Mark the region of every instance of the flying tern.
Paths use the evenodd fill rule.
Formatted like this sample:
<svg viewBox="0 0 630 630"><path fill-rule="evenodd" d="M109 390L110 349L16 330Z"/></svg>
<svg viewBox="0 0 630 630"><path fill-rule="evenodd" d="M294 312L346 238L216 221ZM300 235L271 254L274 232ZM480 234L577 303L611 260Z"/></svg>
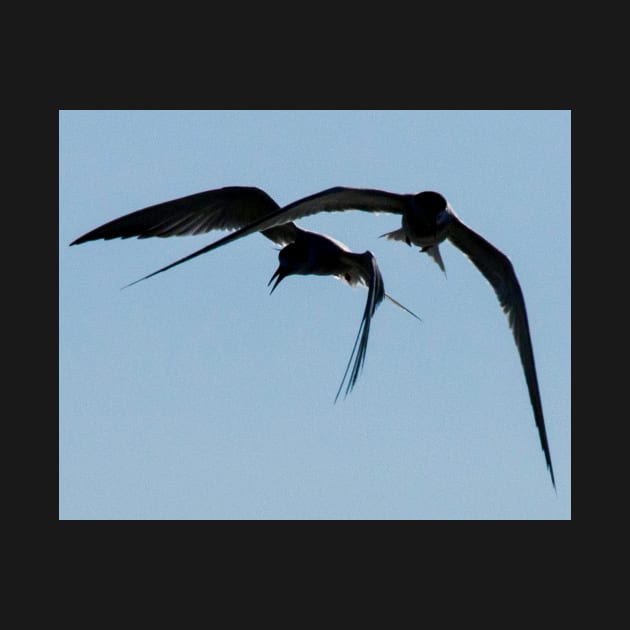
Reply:
<svg viewBox="0 0 630 630"><path fill-rule="evenodd" d="M258 217L230 234L203 248L154 272L145 278L155 275L193 258L258 231L265 232L299 219L322 212L334 212L351 210L402 215L402 224L400 228L384 235L388 238L416 246L429 255L445 270L439 249L441 243L448 240L466 255L492 286L507 317L520 357L542 448L555 490L555 480L545 425L524 296L511 262L506 255L459 219L443 195L433 191L405 194L394 193L376 189L341 187L333 187L298 200L263 217Z"/></svg>

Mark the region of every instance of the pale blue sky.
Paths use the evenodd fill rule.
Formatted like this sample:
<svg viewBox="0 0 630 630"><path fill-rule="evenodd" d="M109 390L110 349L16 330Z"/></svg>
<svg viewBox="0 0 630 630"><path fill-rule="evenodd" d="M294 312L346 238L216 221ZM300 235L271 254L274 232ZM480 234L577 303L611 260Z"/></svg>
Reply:
<svg viewBox="0 0 630 630"><path fill-rule="evenodd" d="M571 286L570 111L304 111L61 111L59 133L59 323L60 515L61 519L569 519L571 515ZM226 185L259 186L282 205L335 185L377 188L403 193L437 189L446 196L460 218L511 258L525 296L558 492L554 493L543 456L516 347L493 290L463 254L447 242L441 247L448 277L423 253L377 236L401 226L399 217L355 212L315 215L298 224L331 235L359 253L369 248L378 258L387 292L421 316L422 324L385 301L374 316L364 370L350 396L332 405L366 304L366 290L321 277L288 277L270 297L267 283L278 263L274 244L256 234L124 290L120 287L219 238L223 233L165 239L99 241L69 248L70 241L109 220L151 204Z"/></svg>

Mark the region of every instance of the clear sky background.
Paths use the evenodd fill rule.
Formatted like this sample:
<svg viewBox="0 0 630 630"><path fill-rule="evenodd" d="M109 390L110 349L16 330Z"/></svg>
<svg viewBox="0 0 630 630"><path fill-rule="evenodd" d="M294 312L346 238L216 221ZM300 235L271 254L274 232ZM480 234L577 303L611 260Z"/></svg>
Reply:
<svg viewBox="0 0 630 630"><path fill-rule="evenodd" d="M60 111L59 128L59 516L63 519L571 519L571 115L566 111L245 111ZM360 322L368 292L327 277L288 277L270 297L267 283L277 266L276 245L257 233L122 291L121 287L221 237L225 232L164 239L98 241L69 248L71 240L112 219L148 205L227 185L259 186L282 205L332 186L373 187L400 193L436 190L445 195L460 218L511 258L525 296L557 488L555 494L543 457L517 349L492 288L465 256L448 242L441 246L448 276L425 254L378 236L401 226L398 216L352 212L316 215L297 223L340 240L356 252L371 250L378 259L387 292L423 318L421 323L386 301L374 316L364 370L350 396L333 404Z"/></svg>

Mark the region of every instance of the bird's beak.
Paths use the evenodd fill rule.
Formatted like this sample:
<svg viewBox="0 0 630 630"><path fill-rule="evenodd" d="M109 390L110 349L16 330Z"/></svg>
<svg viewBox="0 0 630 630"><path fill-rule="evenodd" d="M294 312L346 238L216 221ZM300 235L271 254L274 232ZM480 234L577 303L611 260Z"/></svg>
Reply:
<svg viewBox="0 0 630 630"><path fill-rule="evenodd" d="M288 275L283 269L281 265L274 273L270 279L267 286L268 286L272 283L275 278L276 280L270 292L270 296L271 295L280 282Z"/></svg>

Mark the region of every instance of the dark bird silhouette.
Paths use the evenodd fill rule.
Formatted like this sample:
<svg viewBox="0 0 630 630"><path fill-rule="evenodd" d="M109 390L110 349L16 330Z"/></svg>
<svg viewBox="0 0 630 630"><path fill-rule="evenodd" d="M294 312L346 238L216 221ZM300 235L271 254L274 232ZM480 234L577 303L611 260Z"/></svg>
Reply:
<svg viewBox="0 0 630 630"><path fill-rule="evenodd" d="M251 223L191 254L152 273L149 277L257 231L265 231L316 213L357 210L375 213L390 213L402 216L402 227L383 236L415 245L428 254L445 270L438 246L447 239L466 255L492 286L507 317L520 357L539 435L547 466L555 490L555 480L545 426L528 321L523 293L509 258L459 219L448 202L440 193L429 191L412 194L399 194L380 190L343 187L334 187L296 201L263 217L253 219Z"/></svg>
<svg viewBox="0 0 630 630"><path fill-rule="evenodd" d="M354 253L343 244L328 236L300 228L291 221L261 231L267 238L284 247L279 252L279 266L269 282L275 281L271 293L286 276L293 275L310 275L335 276L352 286L365 285L368 289L368 295L362 319L349 361L335 398L336 402L347 380L345 395L352 391L364 364L368 342L371 320L378 306L386 297L397 306L419 319L414 313L385 293L383 279L375 258L371 252ZM266 192L254 187L227 187L192 195L144 208L108 222L73 241L72 245L100 239L165 237L204 233L216 229L233 229L248 224L280 208ZM130 286L156 274L150 274L126 286Z"/></svg>
<svg viewBox="0 0 630 630"><path fill-rule="evenodd" d="M295 240L283 248L279 253L279 266L270 279L269 285L275 280L271 293L285 277L296 274L303 275L330 275L338 277L352 286L362 284L368 287L368 295L362 319L347 367L335 398L336 402L347 379L345 396L352 391L364 364L368 341L371 321L377 307L385 297L417 318L417 316L385 293L382 276L374 256L369 250L361 254L352 252L343 244L325 235L301 229L296 227ZM350 372L353 357L355 360Z"/></svg>

